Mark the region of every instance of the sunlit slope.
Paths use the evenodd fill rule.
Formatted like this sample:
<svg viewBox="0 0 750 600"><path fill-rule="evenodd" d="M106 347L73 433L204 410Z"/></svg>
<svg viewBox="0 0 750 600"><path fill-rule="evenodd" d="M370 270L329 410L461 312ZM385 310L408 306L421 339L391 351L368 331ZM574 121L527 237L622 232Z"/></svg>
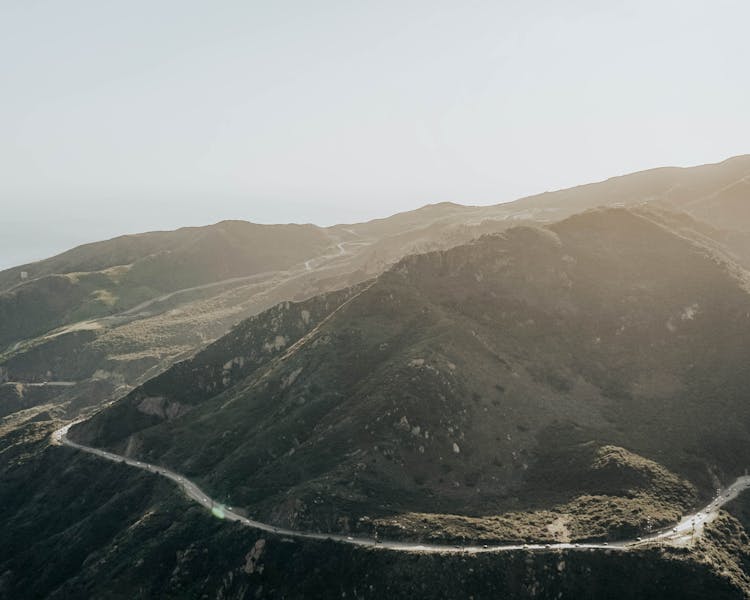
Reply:
<svg viewBox="0 0 750 600"><path fill-rule="evenodd" d="M604 181L536 195L521 199L506 206L517 210L526 209L535 214L545 214L549 218L571 214L595 207L619 205L628 206L647 205L686 212L717 227L750 231L750 217L745 200L749 200L747 189L747 179L750 175L750 155L740 155L718 163L686 168L670 167L657 168L610 178Z"/></svg>

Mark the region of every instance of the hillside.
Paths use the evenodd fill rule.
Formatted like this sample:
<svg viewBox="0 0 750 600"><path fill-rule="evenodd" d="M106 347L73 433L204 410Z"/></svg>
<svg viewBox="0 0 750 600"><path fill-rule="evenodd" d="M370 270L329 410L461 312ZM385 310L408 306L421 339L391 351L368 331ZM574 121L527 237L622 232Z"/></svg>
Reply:
<svg viewBox="0 0 750 600"><path fill-rule="evenodd" d="M87 599L184 598L331 598L331 582L336 581L336 592L344 597L396 599L462 597L493 598L509 596L521 599L558 598L630 600L742 599L750 592L750 585L736 574L742 558L743 526L728 514L711 536L711 545L691 553L653 549L624 554L585 551L483 554L408 554L316 541L299 542L276 535L252 532L213 517L178 494L176 488L146 473L65 448L49 446L49 435L58 424L43 417L9 433L0 430L0 500L4 510L0 518L0 597L13 598ZM733 511L746 527L748 505L745 501ZM735 556L721 549L738 550Z"/></svg>
<svg viewBox="0 0 750 600"><path fill-rule="evenodd" d="M587 212L545 228L520 227L449 250L408 257L361 289L302 338L282 323L303 323L308 304L287 304L259 317L255 324L276 322L276 329L244 323L243 334L221 340L191 361L178 365L72 431L75 438L169 466L201 482L217 496L270 521L323 529L371 526L369 519L409 519L412 513L460 514L480 518L511 511L557 510L584 534L579 515L596 513L598 505L615 502L623 522L607 521L596 529L609 536L654 519L666 523L695 501L690 482L705 492L719 479L742 471L750 451L746 401L750 303L745 272L713 246L670 229L647 213L613 209ZM615 475L625 468L632 471L632 481Z"/></svg>
<svg viewBox="0 0 750 600"><path fill-rule="evenodd" d="M323 254L332 244L331 239L318 227L293 225L271 226L236 221L219 223L211 226L129 236L82 246L53 258L8 270L0 273L0 319L5 325L0 331L0 344L6 344L36 335L69 323L118 313L158 296L177 290L204 285L223 280L290 268L312 256ZM22 271L27 279L19 278Z"/></svg>
<svg viewBox="0 0 750 600"><path fill-rule="evenodd" d="M23 394L23 403L12 402L12 407L54 404L72 415L89 405L120 394L169 367L175 361L191 355L240 321L285 300L300 300L361 282L379 273L406 253L446 247L470 240L484 232L502 230L509 224L496 220L487 224L457 227L449 224L415 226L410 222L395 227L392 237L362 237L344 228L319 229L312 226L262 226L239 222L222 223L209 227L121 238L84 247L41 263L4 272L13 281L27 268L28 279L0 292L0 338L7 346L0 353L0 396ZM41 392L41 383L72 382L52 398ZM129 238L135 238L143 256L134 258ZM68 272L72 268L89 268L104 266L100 271ZM180 245L172 250L173 242L168 233L180 239ZM133 260L131 264L108 266L119 260ZM59 273L38 274L57 267Z"/></svg>
<svg viewBox="0 0 750 600"><path fill-rule="evenodd" d="M236 323L287 299L298 301L374 278L407 255L445 249L464 244L484 234L501 232L515 225L553 222L585 209L603 205L645 206L661 210L665 225L719 247L741 266L750 266L750 226L743 208L750 160L744 155L713 165L682 169L656 169L494 206L472 207L444 202L365 223L320 228L310 225L258 225L235 220L209 226L126 236L83 246L46 260L0 272L0 389L0 397L12 398L0 412L8 414L21 407L58 407L72 416L88 406L120 396L226 333ZM47 382L73 383L50 396L38 385ZM677 218L674 209L690 213Z"/></svg>

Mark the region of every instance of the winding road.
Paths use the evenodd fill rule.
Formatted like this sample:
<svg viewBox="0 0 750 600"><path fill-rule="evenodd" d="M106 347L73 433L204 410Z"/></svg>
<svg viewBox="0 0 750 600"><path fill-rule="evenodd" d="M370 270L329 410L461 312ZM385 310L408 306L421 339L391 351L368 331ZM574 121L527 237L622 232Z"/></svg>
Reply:
<svg viewBox="0 0 750 600"><path fill-rule="evenodd" d="M192 481L169 469L74 442L68 438L68 429L77 422L72 422L53 432L52 439L53 444L68 446L111 461L127 465L160 475L177 483L188 498L203 506L215 516L224 520L238 522L250 528L275 534L284 537L300 539L329 540L362 547L381 548L400 552L453 554L516 551L520 550L539 551L580 549L587 550L627 551L655 544L664 544L674 546L687 546L703 534L704 527L718 516L720 508L750 487L750 476L742 476L729 486L719 492L708 505L692 514L686 516L675 526L635 540L612 542L580 543L512 544L452 545L387 540L330 533L307 532L283 528L246 518L224 505L214 500Z"/></svg>
<svg viewBox="0 0 750 600"><path fill-rule="evenodd" d="M208 289L236 284L245 284L258 280L269 279L281 275L293 276L299 267L294 267L288 270L267 271L243 276L238 276L171 291L156 297L148 299L136 305L113 314L101 316L64 325L40 335L39 338L49 338L58 337L75 331L100 329L106 324L119 324L133 318L152 315L144 311L152 306L164 302L181 295ZM354 242L339 242L334 244L338 252L314 257L304 261L304 273L320 268L328 262L351 253L345 249L345 245L358 246L367 246L371 243L363 240ZM15 352L26 340L21 340L16 342L9 348L8 352ZM28 280L8 289L13 289L21 285L25 285L36 280Z"/></svg>
<svg viewBox="0 0 750 600"><path fill-rule="evenodd" d="M313 270L313 265L318 266L314 263L321 261L324 263L338 257L349 254L349 252L343 247L346 245L370 245L370 243L368 242L359 241L361 242L344 242L336 243L336 246L339 252L337 253L319 256L304 261L304 266L306 271L309 271Z"/></svg>

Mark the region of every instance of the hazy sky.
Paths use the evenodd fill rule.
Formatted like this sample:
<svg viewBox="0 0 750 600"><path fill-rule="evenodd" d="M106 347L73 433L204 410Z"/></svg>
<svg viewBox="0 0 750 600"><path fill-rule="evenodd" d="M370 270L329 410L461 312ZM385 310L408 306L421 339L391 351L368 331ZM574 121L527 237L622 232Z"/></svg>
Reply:
<svg viewBox="0 0 750 600"><path fill-rule="evenodd" d="M336 222L362 220L439 201L488 204L654 166L698 164L750 152L750 78L748 74L750 1L465 0L331 1L173 0L76 1L0 0L0 268L43 257L79 243L124 233L237 218L263 222Z"/></svg>

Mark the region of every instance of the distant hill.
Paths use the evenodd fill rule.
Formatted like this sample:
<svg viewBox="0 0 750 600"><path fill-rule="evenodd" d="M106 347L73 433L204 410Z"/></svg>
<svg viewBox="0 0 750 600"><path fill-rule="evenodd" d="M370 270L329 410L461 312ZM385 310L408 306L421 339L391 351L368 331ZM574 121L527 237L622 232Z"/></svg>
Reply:
<svg viewBox="0 0 750 600"><path fill-rule="evenodd" d="M147 281L163 291L240 275L286 267L326 248L331 241L320 228L313 225L264 225L240 221L224 221L203 227L187 227L172 231L163 231L121 236L114 239L82 245L54 257L0 272L0 289L6 289L20 283L20 271L25 271L31 280L47 275L103 271L117 266L134 265L137 272L142 272ZM153 276L158 272L162 279L149 279L149 275Z"/></svg>
<svg viewBox="0 0 750 600"><path fill-rule="evenodd" d="M58 326L79 320L119 312L160 294L228 279L288 268L310 257L322 254L332 242L322 229L309 225L260 225L239 221L228 221L205 227L126 236L79 247L52 258L0 272L0 294L0 345L42 333Z"/></svg>
<svg viewBox="0 0 750 600"><path fill-rule="evenodd" d="M643 204L685 212L716 227L750 231L750 212L740 198L748 199L747 181L750 176L750 155L741 155L718 163L686 168L670 167L658 168L611 178L604 181L528 197L509 204L515 209L525 209L553 215L557 214L567 215L598 206L611 206L615 205L632 206Z"/></svg>

